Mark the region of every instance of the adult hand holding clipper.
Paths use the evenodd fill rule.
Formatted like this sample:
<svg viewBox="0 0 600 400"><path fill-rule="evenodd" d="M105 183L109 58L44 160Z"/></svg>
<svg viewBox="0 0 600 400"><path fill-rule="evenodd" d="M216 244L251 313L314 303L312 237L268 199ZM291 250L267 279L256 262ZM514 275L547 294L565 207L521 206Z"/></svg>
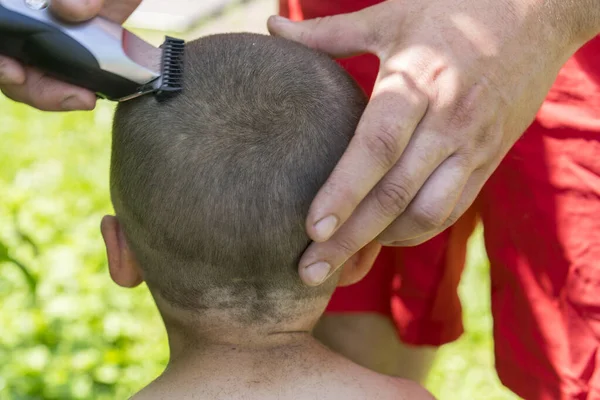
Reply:
<svg viewBox="0 0 600 400"><path fill-rule="evenodd" d="M91 110L96 106L96 96L92 91L51 78L36 68L25 66L11 58L0 55L0 90L8 97L16 101L22 102L42 110L52 111ZM86 1L74 0L51 0L50 5L51 10L60 18L70 22L82 22L99 15L117 23L122 24L140 4L142 0L90 0ZM43 1L35 0L29 2L32 7L37 3L43 6Z"/></svg>

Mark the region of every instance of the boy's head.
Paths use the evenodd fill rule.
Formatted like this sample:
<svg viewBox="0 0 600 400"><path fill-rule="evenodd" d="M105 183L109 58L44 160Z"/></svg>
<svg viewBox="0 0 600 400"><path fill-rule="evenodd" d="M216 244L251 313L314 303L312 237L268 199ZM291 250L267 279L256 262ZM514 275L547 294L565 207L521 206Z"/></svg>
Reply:
<svg viewBox="0 0 600 400"><path fill-rule="evenodd" d="M326 304L337 282L337 276L316 289L305 286L298 277L297 262L310 241L305 232L305 219L311 202L348 145L366 103L364 95L351 78L331 59L305 47L279 38L252 34L224 34L206 37L186 45L184 92L167 102L159 103L150 96L123 103L117 109L114 124L111 169L111 194L117 217L104 219L102 228L108 251L111 274L120 285L133 286L145 279L163 313L191 316L224 312L231 321L242 324L273 325L311 315L316 319ZM352 260L353 266L371 264L376 254L376 246L369 246ZM363 268L348 268L347 274L364 274Z"/></svg>

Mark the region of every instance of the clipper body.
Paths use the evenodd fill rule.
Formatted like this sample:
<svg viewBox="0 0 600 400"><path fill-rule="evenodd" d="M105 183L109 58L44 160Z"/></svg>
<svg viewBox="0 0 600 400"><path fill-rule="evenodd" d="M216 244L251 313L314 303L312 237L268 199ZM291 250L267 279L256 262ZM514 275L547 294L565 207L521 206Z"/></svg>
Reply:
<svg viewBox="0 0 600 400"><path fill-rule="evenodd" d="M123 101L151 93L162 99L181 91L183 75L183 59L185 47L184 41L167 37L165 43L159 48L154 47L119 25L99 17L83 23L70 24L60 20L53 15L48 8L48 1L38 0L0 0L0 54L13 58L27 65L35 67L60 80L94 91L99 97L114 101Z"/></svg>

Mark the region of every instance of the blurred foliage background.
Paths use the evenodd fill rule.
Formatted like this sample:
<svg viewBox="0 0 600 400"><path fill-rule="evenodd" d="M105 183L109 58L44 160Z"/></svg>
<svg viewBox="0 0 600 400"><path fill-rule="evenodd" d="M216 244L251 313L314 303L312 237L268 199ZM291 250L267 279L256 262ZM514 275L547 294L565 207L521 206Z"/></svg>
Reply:
<svg viewBox="0 0 600 400"><path fill-rule="evenodd" d="M108 184L111 126L113 105L103 102L92 113L45 114L0 97L0 400L77 399L125 399L154 379L163 370L168 358L166 336L161 320L144 285L136 289L125 290L112 283L108 274L99 226L102 215L111 213ZM469 260L459 291L463 301L466 332L458 342L442 347L426 386L441 400L477 399L506 400L517 398L501 386L493 368L492 320L490 315L488 266L479 231L471 241ZM213 21L195 35L218 31L253 30L252 17L262 22L274 4L274 0L261 0L219 21ZM162 37L154 32L154 43Z"/></svg>
<svg viewBox="0 0 600 400"><path fill-rule="evenodd" d="M103 102L94 113L46 114L0 99L0 277L0 399L124 399L159 374L167 359L166 336L159 316L146 289L123 290L114 285L108 275L99 227L100 218L111 211L108 187L108 175L112 106Z"/></svg>

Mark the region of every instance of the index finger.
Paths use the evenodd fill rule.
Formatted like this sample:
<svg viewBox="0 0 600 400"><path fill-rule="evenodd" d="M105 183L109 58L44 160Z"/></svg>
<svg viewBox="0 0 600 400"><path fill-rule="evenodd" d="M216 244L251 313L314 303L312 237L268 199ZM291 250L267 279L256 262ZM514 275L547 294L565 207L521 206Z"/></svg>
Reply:
<svg viewBox="0 0 600 400"><path fill-rule="evenodd" d="M26 74L27 78L25 82L19 85L3 85L2 92L10 99L30 105L41 110L50 111L59 111L90 110L94 108L96 101L96 96L92 92L51 78L45 75L40 71L30 67L26 67Z"/></svg>
<svg viewBox="0 0 600 400"><path fill-rule="evenodd" d="M358 125L356 133L343 156L326 182L315 197L308 214L306 230L311 239L317 242L327 241L349 217L360 203L399 159L417 126L427 111L428 97L420 91L405 73L395 72L378 79L370 101Z"/></svg>

